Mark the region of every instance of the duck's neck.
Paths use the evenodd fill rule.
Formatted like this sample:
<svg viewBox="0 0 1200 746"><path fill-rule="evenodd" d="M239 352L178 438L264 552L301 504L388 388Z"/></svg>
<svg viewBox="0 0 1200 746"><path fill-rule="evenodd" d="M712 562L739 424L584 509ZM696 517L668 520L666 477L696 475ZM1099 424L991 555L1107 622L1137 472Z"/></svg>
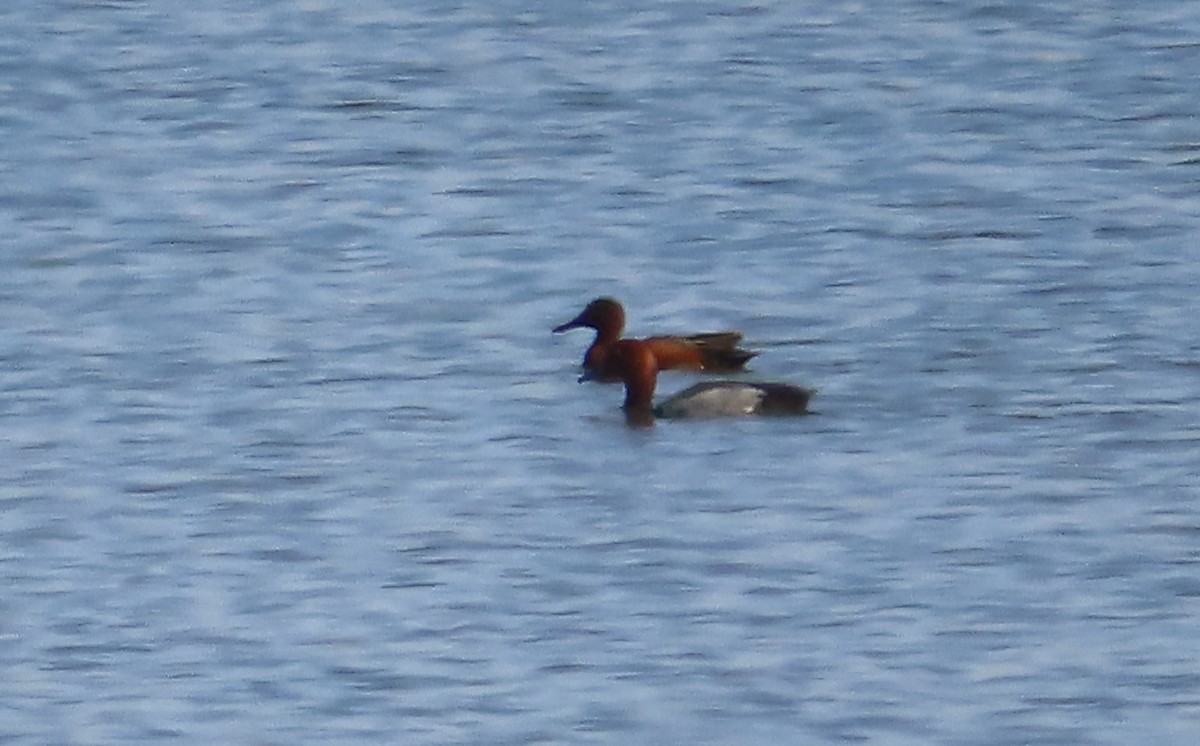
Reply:
<svg viewBox="0 0 1200 746"><path fill-rule="evenodd" d="M647 414L652 413L653 399L656 386L657 369L649 364L631 372L625 379L626 395L623 407L626 412L643 412Z"/></svg>

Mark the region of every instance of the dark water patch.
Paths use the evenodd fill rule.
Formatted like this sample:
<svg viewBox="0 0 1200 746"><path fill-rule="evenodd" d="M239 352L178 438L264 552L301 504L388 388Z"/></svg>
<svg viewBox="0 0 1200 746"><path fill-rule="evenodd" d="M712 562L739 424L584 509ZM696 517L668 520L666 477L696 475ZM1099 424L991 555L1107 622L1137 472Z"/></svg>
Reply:
<svg viewBox="0 0 1200 746"><path fill-rule="evenodd" d="M401 112L419 111L423 108L401 100L391 99L354 99L335 102L327 106L327 110L386 114Z"/></svg>
<svg viewBox="0 0 1200 746"><path fill-rule="evenodd" d="M1189 233L1190 229L1184 225L1172 224L1151 225L1141 224L1117 224L1113 223L1096 227L1092 232L1097 238L1108 239L1135 240L1148 240L1180 236Z"/></svg>
<svg viewBox="0 0 1200 746"><path fill-rule="evenodd" d="M587 86L574 86L549 91L550 96L558 106L568 109L573 109L589 111L615 111L627 108L619 96L610 90Z"/></svg>
<svg viewBox="0 0 1200 746"><path fill-rule="evenodd" d="M311 553L296 549L282 548L275 548L253 552L249 555L255 559L272 563L287 564L308 563L319 561L320 557Z"/></svg>

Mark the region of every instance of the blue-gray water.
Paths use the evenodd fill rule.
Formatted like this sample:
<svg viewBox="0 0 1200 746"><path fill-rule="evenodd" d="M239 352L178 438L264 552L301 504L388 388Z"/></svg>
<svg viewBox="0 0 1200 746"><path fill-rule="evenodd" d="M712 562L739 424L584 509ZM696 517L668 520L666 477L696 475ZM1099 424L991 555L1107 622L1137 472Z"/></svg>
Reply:
<svg viewBox="0 0 1200 746"><path fill-rule="evenodd" d="M1200 4L1192 2L695 2L9 2L0 16L0 744L49 744L1195 744L1200 737L1200 302ZM548 334L600 293L626 301L632 334L740 328L760 354L752 375L819 387L813 418L624 426L618 388L574 383L587 334ZM664 374L667 394L693 379Z"/></svg>

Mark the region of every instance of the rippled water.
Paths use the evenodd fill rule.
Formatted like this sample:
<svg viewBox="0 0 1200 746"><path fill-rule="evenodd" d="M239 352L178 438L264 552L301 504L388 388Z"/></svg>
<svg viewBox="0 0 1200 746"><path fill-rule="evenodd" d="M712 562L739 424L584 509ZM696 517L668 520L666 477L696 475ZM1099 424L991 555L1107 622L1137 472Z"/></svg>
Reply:
<svg viewBox="0 0 1200 746"><path fill-rule="evenodd" d="M9 2L0 7L0 226L0 511L0 741L10 744L581 743L1194 744L1200 735L1200 347L1195 320L1200 279L1200 7L1193 3L897 2L883 12L863 3L159 3ZM587 335L548 333L601 293L626 301L632 333L741 329L759 351L753 375L819 387L812 418L624 426L618 388L574 383ZM689 376L663 375L664 393L685 387Z"/></svg>

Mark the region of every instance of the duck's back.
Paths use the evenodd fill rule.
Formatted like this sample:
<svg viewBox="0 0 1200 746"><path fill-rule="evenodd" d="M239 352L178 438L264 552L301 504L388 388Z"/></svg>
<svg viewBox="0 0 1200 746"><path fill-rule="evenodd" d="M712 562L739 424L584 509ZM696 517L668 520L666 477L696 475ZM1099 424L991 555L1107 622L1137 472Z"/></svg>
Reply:
<svg viewBox="0 0 1200 746"><path fill-rule="evenodd" d="M751 383L736 381L711 381L697 384L663 401L655 410L656 415L662 418L685 419L731 416L762 415L794 415L806 413L809 400L815 392L809 389L778 383Z"/></svg>

